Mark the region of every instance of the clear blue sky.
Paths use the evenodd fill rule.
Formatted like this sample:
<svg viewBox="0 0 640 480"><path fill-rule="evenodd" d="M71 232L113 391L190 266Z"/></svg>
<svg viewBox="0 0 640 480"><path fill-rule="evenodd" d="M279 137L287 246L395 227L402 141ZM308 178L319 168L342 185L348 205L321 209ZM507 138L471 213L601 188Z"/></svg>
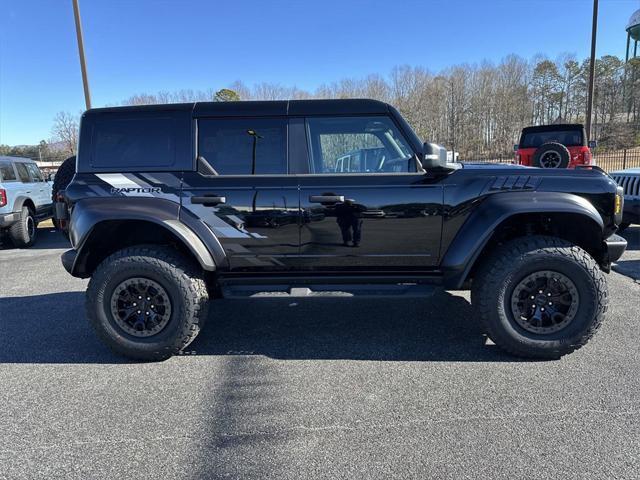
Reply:
<svg viewBox="0 0 640 480"><path fill-rule="evenodd" d="M399 64L420 65L435 71L453 64L480 62L483 58L496 62L512 52L528 58L540 53L554 59L560 54L573 53L580 59L589 56L592 0L543 0L387 1L323 0L310 1L120 0L80 0L89 73L94 107L116 103L136 93L165 90L221 88L239 79L248 85L267 81L311 90L323 83L375 73L387 75L392 67ZM0 0L0 144L32 144L50 137L51 122L57 111L80 112L84 107L71 0ZM624 29L632 12L640 7L640 0L601 0L597 54L624 54L626 35Z"/></svg>

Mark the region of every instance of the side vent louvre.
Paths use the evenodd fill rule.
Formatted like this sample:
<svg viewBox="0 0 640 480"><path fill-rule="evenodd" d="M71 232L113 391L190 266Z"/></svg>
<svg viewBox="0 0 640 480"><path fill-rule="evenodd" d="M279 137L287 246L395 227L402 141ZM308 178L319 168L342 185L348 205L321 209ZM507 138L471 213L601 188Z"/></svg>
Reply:
<svg viewBox="0 0 640 480"><path fill-rule="evenodd" d="M490 186L488 190L493 191L527 190L534 190L540 184L540 178L522 175L517 176L498 176Z"/></svg>

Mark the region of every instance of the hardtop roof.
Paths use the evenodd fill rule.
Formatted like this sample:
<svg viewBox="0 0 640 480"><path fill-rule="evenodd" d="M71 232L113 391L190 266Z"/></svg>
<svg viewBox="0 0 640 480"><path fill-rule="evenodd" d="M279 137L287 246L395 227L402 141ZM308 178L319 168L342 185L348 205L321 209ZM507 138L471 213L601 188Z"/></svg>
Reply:
<svg viewBox="0 0 640 480"><path fill-rule="evenodd" d="M296 100L274 101L241 101L219 102L203 102L147 105L96 108L86 111L85 115L93 116L105 113L146 112L159 112L192 111L194 117L221 116L237 117L244 116L293 116L316 115L382 114L388 113L390 106L384 102L368 99L331 99L327 100Z"/></svg>
<svg viewBox="0 0 640 480"><path fill-rule="evenodd" d="M522 133L526 133L546 131L551 131L570 130L577 129L584 130L584 124L554 124L552 125L548 125L532 126L523 128Z"/></svg>
<svg viewBox="0 0 640 480"><path fill-rule="evenodd" d="M15 162L15 161L22 162L27 162L34 163L36 162L32 159L24 157L8 156L1 156L0 154L0 161L4 161Z"/></svg>

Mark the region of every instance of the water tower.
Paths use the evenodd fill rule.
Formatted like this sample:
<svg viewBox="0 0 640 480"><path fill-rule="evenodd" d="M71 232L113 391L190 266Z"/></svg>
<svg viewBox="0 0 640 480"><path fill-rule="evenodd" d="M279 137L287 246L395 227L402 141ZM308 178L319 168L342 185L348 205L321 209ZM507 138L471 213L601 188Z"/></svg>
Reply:
<svg viewBox="0 0 640 480"><path fill-rule="evenodd" d="M626 61L629 61L630 58L634 58L638 57L638 44L640 41L640 9L632 14L626 29L627 33L627 42L626 57ZM630 57L631 49L631 43L633 40L633 56Z"/></svg>

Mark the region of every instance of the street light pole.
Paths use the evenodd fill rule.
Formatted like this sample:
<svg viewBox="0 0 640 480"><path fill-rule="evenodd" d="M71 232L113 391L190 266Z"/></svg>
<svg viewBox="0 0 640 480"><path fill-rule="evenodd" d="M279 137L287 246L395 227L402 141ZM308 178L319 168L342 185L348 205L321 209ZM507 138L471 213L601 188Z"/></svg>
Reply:
<svg viewBox="0 0 640 480"><path fill-rule="evenodd" d="M82 28L78 3L78 0L73 0L73 5L76 31L80 63L83 82L84 93L86 108L87 110L91 108L91 102L86 65Z"/></svg>
<svg viewBox="0 0 640 480"><path fill-rule="evenodd" d="M588 139L591 140L592 136L592 111L594 92L594 85L596 54L597 21L598 15L598 0L594 0L593 7L592 32L591 41L590 70L588 90L588 94L586 118L586 131Z"/></svg>

